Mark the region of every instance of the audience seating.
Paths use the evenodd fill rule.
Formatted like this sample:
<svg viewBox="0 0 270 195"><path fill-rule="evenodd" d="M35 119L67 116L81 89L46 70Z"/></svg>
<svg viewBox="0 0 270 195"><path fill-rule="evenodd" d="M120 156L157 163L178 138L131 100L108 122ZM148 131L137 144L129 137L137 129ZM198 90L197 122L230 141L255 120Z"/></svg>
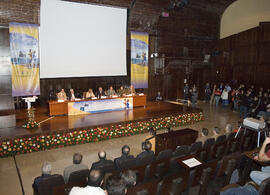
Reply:
<svg viewBox="0 0 270 195"><path fill-rule="evenodd" d="M136 167L136 158L132 158L134 159L127 159L129 160L119 162L118 165L119 170L123 170L128 169L135 167Z"/></svg>
<svg viewBox="0 0 270 195"><path fill-rule="evenodd" d="M161 195L166 194L176 195L180 194L185 191L187 190L187 182L189 178L189 170L188 170L180 173L169 176L164 177L162 181L162 184L160 193Z"/></svg>
<svg viewBox="0 0 270 195"><path fill-rule="evenodd" d="M38 187L37 192L34 192L34 194L43 195L52 195L53 193L54 186L55 187L60 186L65 184L64 181L64 180L63 176L58 174L55 174L51 176L43 179L41 183L39 185L39 189Z"/></svg>
<svg viewBox="0 0 270 195"><path fill-rule="evenodd" d="M147 191L149 195L156 195L160 194L161 186L162 186L162 182L160 180L156 179L154 181L148 182L134 186L135 187L128 188L127 194L130 195L137 195L137 192L142 191Z"/></svg>
<svg viewBox="0 0 270 195"><path fill-rule="evenodd" d="M212 157L211 159L221 159L223 156L225 152L226 142L226 136L224 135L220 135L222 136L217 137L215 144L213 148Z"/></svg>
<svg viewBox="0 0 270 195"><path fill-rule="evenodd" d="M189 149L189 154L194 154L198 151L202 149L202 142L196 142L192 144L191 145Z"/></svg>
<svg viewBox="0 0 270 195"><path fill-rule="evenodd" d="M233 171L237 168L240 174L239 184L243 184L249 180L249 174L254 165L253 161L249 159L240 152L252 149L256 147L256 139L254 139L254 133L247 131L245 137L242 130L239 135L235 139L235 133L231 133L226 139L225 135L219 136L216 140L212 138L206 140L203 146L201 142L196 142L189 146L178 146L174 152L171 149L162 151L158 154L156 159L152 157L148 157L140 159L141 163L136 162L136 158L125 161L120 163L120 169L116 170L114 166L105 167L101 167L102 170L108 173L118 174L122 171L130 169L136 172L137 178L137 186L128 189L128 194L136 194L137 192L145 190L150 194L180 194L184 192L199 194L213 194L217 192L223 187L229 183ZM71 173L68 184L64 184L63 176L59 175L54 175L43 181L35 194L60 194L68 194L69 190L74 186L80 186L82 187L86 185L86 180L89 170L83 170ZM203 164L191 169L187 169L178 164L177 159L188 155L195 156L203 162ZM259 194L265 194L270 187L270 179L264 181L260 187Z"/></svg>
<svg viewBox="0 0 270 195"><path fill-rule="evenodd" d="M81 182L86 184L87 183L87 179L89 174L89 170L87 169L83 170L76 171L71 173L68 180L68 183Z"/></svg>
<svg viewBox="0 0 270 195"><path fill-rule="evenodd" d="M156 160L167 159L167 158L171 158L173 154L173 151L170 149L165 150L160 152L159 153L156 158Z"/></svg>
<svg viewBox="0 0 270 195"><path fill-rule="evenodd" d="M179 157L187 155L189 152L189 146L185 145L183 146L178 146L174 152L173 153L174 158L175 157Z"/></svg>
<svg viewBox="0 0 270 195"><path fill-rule="evenodd" d="M163 160L159 160L152 163L148 165L147 166L148 173L147 176L147 180L149 180L153 178L161 178L167 174L169 169L170 163L170 159L165 159Z"/></svg>

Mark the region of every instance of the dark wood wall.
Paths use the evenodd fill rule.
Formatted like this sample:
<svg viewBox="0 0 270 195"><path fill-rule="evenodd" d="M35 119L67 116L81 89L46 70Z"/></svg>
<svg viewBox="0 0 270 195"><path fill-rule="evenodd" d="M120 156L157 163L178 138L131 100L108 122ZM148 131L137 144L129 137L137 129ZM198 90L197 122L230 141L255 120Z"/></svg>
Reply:
<svg viewBox="0 0 270 195"><path fill-rule="evenodd" d="M269 53L270 49L270 22L262 22L259 26L222 39L219 41L218 46L219 54L217 58L217 69L219 72L217 79L220 81L225 81L229 82L234 80L238 83L243 83L249 85L254 85L264 87L270 87L270 57Z"/></svg>
<svg viewBox="0 0 270 195"><path fill-rule="evenodd" d="M220 18L225 9L236 0L225 0L221 1L217 0L189 0L187 5L182 7L170 8L170 0L70 0L75 2L100 4L113 6L124 7L128 9L127 53L128 76L124 77L73 78L45 79L41 79L41 99L47 100L49 89L58 89L61 87L67 88L71 87L85 90L90 87L95 89L100 85L104 87L111 85L118 87L121 85L128 85L130 81L130 31L141 31L148 32L150 41L149 54L156 52L165 58L165 66L166 70L164 74L154 74L154 58L149 58L149 89L145 90L150 99L155 97L157 91L161 91L163 95L167 95L168 86L174 86L170 95L165 98L170 98L181 97L181 92L184 78L188 78L188 82L201 85L203 77L208 79L208 76L202 76L198 77L199 73L203 75L208 75L209 71L213 65L213 60L207 64L203 63L204 54L212 54L215 50L219 35ZM39 18L40 0L2 0L0 3L0 24L7 24L13 21L39 24ZM164 82L167 76L172 77L171 82L167 86ZM162 11L169 11L169 17L167 18L161 16ZM192 64L192 67L187 67L192 71L187 74L187 70L186 63ZM188 52L184 52L184 47L188 48ZM176 81L178 85L174 85Z"/></svg>
<svg viewBox="0 0 270 195"><path fill-rule="evenodd" d="M12 92L11 77L11 64L9 56L10 56L9 37L9 32L8 28L2 28L4 27L0 28L0 128L11 127L15 125L15 113L13 100L11 92Z"/></svg>

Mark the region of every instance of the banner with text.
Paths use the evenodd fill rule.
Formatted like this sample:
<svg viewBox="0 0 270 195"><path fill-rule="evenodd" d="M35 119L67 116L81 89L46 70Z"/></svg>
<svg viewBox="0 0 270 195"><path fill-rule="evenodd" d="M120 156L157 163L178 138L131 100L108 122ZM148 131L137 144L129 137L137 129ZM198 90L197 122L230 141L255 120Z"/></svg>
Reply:
<svg viewBox="0 0 270 195"><path fill-rule="evenodd" d="M131 84L136 88L148 88L148 43L149 37L148 33L142 32L131 32Z"/></svg>
<svg viewBox="0 0 270 195"><path fill-rule="evenodd" d="M40 95L40 88L39 67L40 63L39 56L39 34L38 25L33 24L17 23L9 23L10 41L10 45L12 68L12 96L25 96Z"/></svg>

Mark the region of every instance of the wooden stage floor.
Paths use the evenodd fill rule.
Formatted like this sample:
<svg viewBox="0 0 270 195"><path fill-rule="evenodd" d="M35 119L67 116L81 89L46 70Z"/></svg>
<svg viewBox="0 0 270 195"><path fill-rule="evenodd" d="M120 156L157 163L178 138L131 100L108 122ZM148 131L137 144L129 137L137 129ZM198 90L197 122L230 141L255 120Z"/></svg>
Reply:
<svg viewBox="0 0 270 195"><path fill-rule="evenodd" d="M57 116L50 119L46 121L41 123L41 127L37 129L31 130L25 129L21 127L26 121L26 109L16 110L16 127L4 128L0 129L0 133L1 139L5 138L9 138L25 136L37 135L49 133L53 131L66 130L70 130L74 129L104 125L115 123L137 120L142 120L151 118L156 117L168 116L172 114L193 113L197 113L201 111L200 109L179 105L169 103L165 102L148 102L146 107L140 107L136 108L126 111L117 111L102 113L92 114L88 115L66 116ZM36 107L35 118L36 122L40 122L49 118L48 113L48 107Z"/></svg>

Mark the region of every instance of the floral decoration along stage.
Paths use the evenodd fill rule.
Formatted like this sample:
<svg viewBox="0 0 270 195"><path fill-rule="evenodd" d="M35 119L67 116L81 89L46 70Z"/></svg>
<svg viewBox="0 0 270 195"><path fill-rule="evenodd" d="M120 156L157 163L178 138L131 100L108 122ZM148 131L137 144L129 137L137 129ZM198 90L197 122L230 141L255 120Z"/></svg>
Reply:
<svg viewBox="0 0 270 195"><path fill-rule="evenodd" d="M203 120L203 115L202 111L197 113L192 113L180 114L173 116L154 118L141 121L136 121L124 122L117 124L110 125L93 128L88 128L81 130L76 130L68 132L67 131L57 132L53 132L52 134L42 135L34 135L30 137L26 138L17 138L2 140L0 143L0 157L6 157L18 154L30 153L32 152L46 150L79 144L101 141L119 137L128 136L144 133L148 131L151 126L158 130L170 127L175 127L192 124L199 121Z"/></svg>

